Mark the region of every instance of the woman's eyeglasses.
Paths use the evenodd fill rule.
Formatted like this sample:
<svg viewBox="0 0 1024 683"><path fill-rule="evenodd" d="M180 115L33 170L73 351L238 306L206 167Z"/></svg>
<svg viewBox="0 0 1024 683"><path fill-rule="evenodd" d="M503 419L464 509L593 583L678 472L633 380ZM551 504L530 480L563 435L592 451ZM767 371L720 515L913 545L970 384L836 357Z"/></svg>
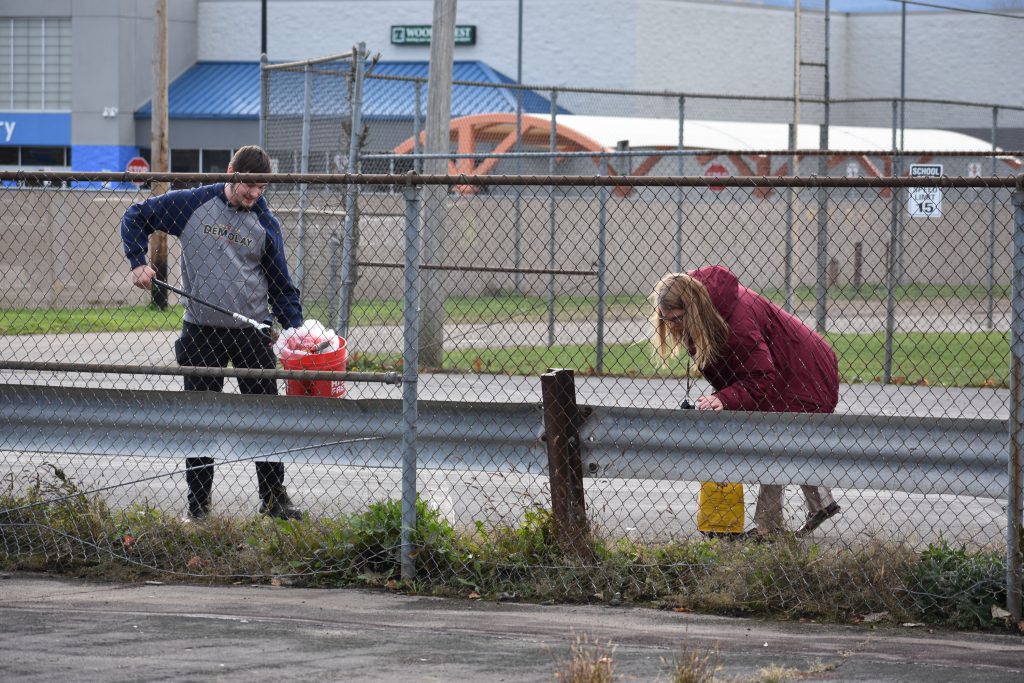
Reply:
<svg viewBox="0 0 1024 683"><path fill-rule="evenodd" d="M660 320L669 324L680 324L685 322L685 314L681 313L673 316L667 316L663 314L659 313L659 318Z"/></svg>

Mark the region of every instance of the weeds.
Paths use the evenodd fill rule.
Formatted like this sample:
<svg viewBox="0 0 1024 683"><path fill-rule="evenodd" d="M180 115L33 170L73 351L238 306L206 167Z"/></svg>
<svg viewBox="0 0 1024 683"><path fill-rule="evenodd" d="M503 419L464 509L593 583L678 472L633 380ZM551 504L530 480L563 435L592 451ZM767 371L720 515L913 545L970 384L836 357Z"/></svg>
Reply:
<svg viewBox="0 0 1024 683"><path fill-rule="evenodd" d="M56 571L122 580L174 576L219 580L285 581L303 586L386 586L436 594L542 601L646 604L668 609L726 614L758 614L854 623L865 615L885 614L892 622L917 621L964 628L995 627L991 606L1005 604L1005 559L994 551L976 552L937 542L921 553L904 546L871 542L854 548L827 548L790 538L768 545L733 543L706 539L657 545L598 538L591 541L596 561L586 563L560 552L551 511L534 507L514 526L489 527L479 522L472 531L457 531L422 499L416 502L416 526L408 533L418 577L413 584L401 582L402 504L396 500L377 501L356 514L298 520L212 516L199 523L187 523L144 503L125 510L110 510L99 498L87 495L58 467L47 465L29 479L21 492L11 478L0 492L0 568Z"/></svg>
<svg viewBox="0 0 1024 683"><path fill-rule="evenodd" d="M718 648L708 649L697 647L687 647L675 659L672 666L672 683L711 683L720 668Z"/></svg>
<svg viewBox="0 0 1024 683"><path fill-rule="evenodd" d="M563 660L556 663L555 680L564 683L609 683L613 680L614 670L614 647L611 643L603 644L589 640L586 635L578 635L570 646L568 656Z"/></svg>

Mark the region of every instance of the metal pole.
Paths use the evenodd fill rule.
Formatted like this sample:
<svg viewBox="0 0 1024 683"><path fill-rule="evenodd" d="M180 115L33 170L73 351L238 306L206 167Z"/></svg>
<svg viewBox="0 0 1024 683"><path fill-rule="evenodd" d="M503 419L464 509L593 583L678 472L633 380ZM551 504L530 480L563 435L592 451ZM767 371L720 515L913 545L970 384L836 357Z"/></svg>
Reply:
<svg viewBox="0 0 1024 683"><path fill-rule="evenodd" d="M599 201L597 272L597 305L595 370L599 373L603 372L605 319L606 231L607 215L608 187L603 184L598 191ZM601 157L600 175L608 175L608 157Z"/></svg>
<svg viewBox="0 0 1024 683"><path fill-rule="evenodd" d="M901 59L899 125L900 134L899 141L899 150L901 154L899 167L902 172L902 151L904 150L905 138L906 81L906 2L901 4ZM904 278L903 267L902 230L902 214L898 226L900 228L896 235L896 240L891 247L895 252L896 257L894 261L895 271L895 283L898 285L902 283Z"/></svg>
<svg viewBox="0 0 1024 683"><path fill-rule="evenodd" d="M787 202L785 216L784 255L784 310L792 313L794 309L793 266L793 241L794 207L796 195L794 187L787 187ZM792 153L796 148L796 125L791 123L789 127L789 149ZM797 163L797 158L795 154L791 154L790 158L791 170L791 175L798 176Z"/></svg>
<svg viewBox="0 0 1024 683"><path fill-rule="evenodd" d="M989 212L988 256L986 285L987 295L986 320L986 330L994 330L994 292L996 259L995 255L996 245L996 191L990 189ZM991 144L993 154L991 158L991 175L995 176L997 171L996 164L997 160L995 153L997 149L996 143L998 119L998 109L997 105L992 112Z"/></svg>
<svg viewBox="0 0 1024 683"><path fill-rule="evenodd" d="M556 207L553 187L549 189L549 270L554 271L556 267L557 243ZM549 175L554 175L555 169L555 157L557 153L557 90L551 90L551 120L549 140L549 152L548 169ZM548 283L548 338L547 345L550 349L554 344L555 334L555 275L550 273Z"/></svg>
<svg viewBox="0 0 1024 683"><path fill-rule="evenodd" d="M516 293L522 294L520 269L522 260L521 209L522 186L516 185L514 191L514 221L513 240L514 286ZM522 89L516 91L517 102L516 115L516 153L520 155L522 148ZM515 162L516 175L522 175L522 157L517 156ZM522 5L520 0L520 10Z"/></svg>
<svg viewBox="0 0 1024 683"><path fill-rule="evenodd" d="M421 99L423 82L417 79L414 84L415 96L415 108L413 125L414 127L414 159L413 168L418 173L422 173L422 162L419 156L423 150L420 139L421 135L421 127L420 125L422 117Z"/></svg>
<svg viewBox="0 0 1024 683"><path fill-rule="evenodd" d="M818 193L817 277L816 296L816 330L821 334L825 333L827 321L828 254L829 245L828 224L828 193L826 188L820 186ZM824 71L824 110L823 123L820 130L820 149L824 151L829 148L830 99L829 68L829 41L830 1L826 0L825 5L824 42L825 46ZM823 177L827 176L827 160L825 155L820 155L818 167L819 176Z"/></svg>
<svg viewBox="0 0 1024 683"><path fill-rule="evenodd" d="M302 120L302 132L300 172L304 174L309 172L310 131L311 123L312 93L312 73L310 65L306 64L304 68L304 106ZM305 213L307 196L307 184L302 182L299 186L298 211L298 230L297 263L296 274L299 284L300 292L306 292L304 263L305 249Z"/></svg>
<svg viewBox="0 0 1024 683"><path fill-rule="evenodd" d="M683 237L683 207L685 199L684 188L679 186L676 190L676 222L675 267L676 272L682 272L683 268L682 261ZM678 149L680 153L677 160L677 172L679 176L685 176L685 156L681 153L684 149L685 97L681 95L678 99Z"/></svg>
<svg viewBox="0 0 1024 683"><path fill-rule="evenodd" d="M899 125L900 131L899 148L902 152L904 148L906 93L906 4L904 1L901 5L901 53L900 76L900 120Z"/></svg>
<svg viewBox="0 0 1024 683"><path fill-rule="evenodd" d="M267 0L261 0L261 54L267 54Z"/></svg>
<svg viewBox="0 0 1024 683"><path fill-rule="evenodd" d="M516 293L521 294L521 276L519 272L522 258L521 236L521 207L522 187L517 185L514 191L514 232L513 236L514 262L514 286ZM517 65L517 84L522 85L523 21L523 0L518 0ZM515 150L517 154L522 152L522 137L523 91L519 88L516 92L516 137ZM517 156L515 166L517 176L522 174L522 158Z"/></svg>
<svg viewBox="0 0 1024 683"><path fill-rule="evenodd" d="M794 73L792 121L790 133L790 151L795 150L797 146L801 112L801 67L802 63L801 22L801 0L797 0L794 4ZM793 225L795 213L795 203L797 194L794 188L790 187L787 191L785 277L785 296L784 309L789 312L794 311L793 274ZM797 157L793 154L791 164L791 175L798 176Z"/></svg>
<svg viewBox="0 0 1024 683"><path fill-rule="evenodd" d="M1010 448L1008 462L1007 520L1007 609L1015 623L1022 620L1022 557L1021 538L1024 525L1022 510L1024 475L1022 471L1022 453L1024 449L1024 370L1024 188L1024 177L1018 176L1017 189L1013 194L1014 221L1013 254L1012 318L1011 327L1011 385L1012 403L1010 407Z"/></svg>
<svg viewBox="0 0 1024 683"><path fill-rule="evenodd" d="M893 187L891 198L890 232L889 247L887 251L886 278L886 307L883 373L882 382L887 385L892 378L893 340L895 328L895 291L897 283L897 249L902 207L902 197L900 188ZM898 178L900 162L896 153L898 144L898 103L895 99L892 103L892 176Z"/></svg>
<svg viewBox="0 0 1024 683"><path fill-rule="evenodd" d="M269 73L266 68L268 64L268 58L265 52L261 54L260 63L260 106L259 129L258 137L260 146L265 150L268 150L267 135L267 119L269 112L269 90L268 85Z"/></svg>
<svg viewBox="0 0 1024 683"><path fill-rule="evenodd" d="M349 183L346 188L344 227L342 246L341 281L337 297L338 305L336 330L339 336L347 338L355 267L355 216L358 204L357 198L358 188L355 184ZM353 88L348 172L352 172L357 168L359 147L362 127L361 113L363 82L366 58L366 50L365 43L358 43L355 66L353 75L354 81Z"/></svg>
<svg viewBox="0 0 1024 683"><path fill-rule="evenodd" d="M415 578L416 570L413 536L416 526L416 506L418 394L418 357L419 341L418 337L419 277L420 256L419 251L419 214L420 210L419 189L415 187L407 187L404 192L405 200L405 247L403 329L403 379L402 390L403 412L402 463L402 524L400 537L401 549L401 578L406 581Z"/></svg>

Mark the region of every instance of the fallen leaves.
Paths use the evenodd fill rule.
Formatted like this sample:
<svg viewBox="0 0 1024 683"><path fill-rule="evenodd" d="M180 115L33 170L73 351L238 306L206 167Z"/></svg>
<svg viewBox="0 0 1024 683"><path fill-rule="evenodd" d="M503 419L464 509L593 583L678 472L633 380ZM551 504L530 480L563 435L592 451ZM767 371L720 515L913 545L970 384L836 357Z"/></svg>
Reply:
<svg viewBox="0 0 1024 683"><path fill-rule="evenodd" d="M208 561L204 560L198 556L193 555L187 562L186 567L191 571L198 571L208 564Z"/></svg>

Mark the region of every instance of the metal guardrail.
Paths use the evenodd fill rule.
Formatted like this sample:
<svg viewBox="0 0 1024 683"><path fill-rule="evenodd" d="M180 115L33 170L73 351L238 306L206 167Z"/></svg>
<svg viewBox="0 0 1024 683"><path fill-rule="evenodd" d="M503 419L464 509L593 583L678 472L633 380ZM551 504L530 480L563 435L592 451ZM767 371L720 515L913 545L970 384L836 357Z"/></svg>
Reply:
<svg viewBox="0 0 1024 683"><path fill-rule="evenodd" d="M783 484L817 483L844 488L1007 498L1009 424L997 419L914 418L893 419L889 416L728 413L580 406L585 419L580 429L584 477L690 481L735 479L739 471L744 481ZM0 405L6 432L1 445L5 451L171 457L216 454L223 459L256 459L272 453L289 460L363 467L401 467L402 400L344 400L292 397L47 387L4 384L0 386ZM416 439L418 468L513 472L543 474L547 472L542 405L420 401ZM56 409L63 417L59 422L52 419Z"/></svg>
<svg viewBox="0 0 1024 683"><path fill-rule="evenodd" d="M617 477L684 481L735 480L739 472L743 481L754 483L795 484L812 483L843 488L975 496L1003 499L1007 498L1009 433L1007 421L995 419L909 418L894 419L888 416L721 412L596 407L580 430L585 476Z"/></svg>

